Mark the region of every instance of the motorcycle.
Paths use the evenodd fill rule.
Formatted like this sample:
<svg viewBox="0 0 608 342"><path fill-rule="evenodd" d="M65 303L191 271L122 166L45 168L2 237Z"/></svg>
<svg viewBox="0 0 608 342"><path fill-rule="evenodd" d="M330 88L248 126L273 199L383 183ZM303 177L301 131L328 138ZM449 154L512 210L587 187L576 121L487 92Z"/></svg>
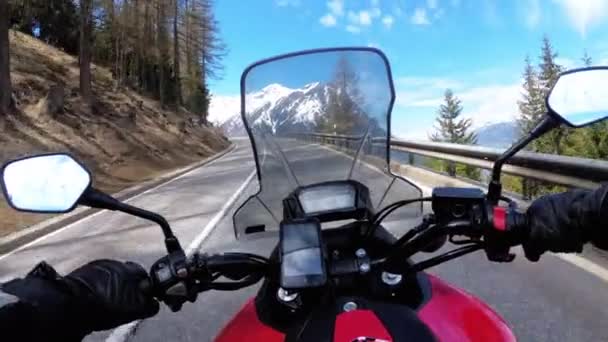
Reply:
<svg viewBox="0 0 608 342"><path fill-rule="evenodd" d="M79 205L127 213L157 223L162 230L167 253L150 268L150 280L141 285L173 311L179 311L184 303L196 301L198 294L209 290L236 291L264 280L260 290L219 333L217 342L241 341L245 332L249 341L454 341L515 341L515 336L505 321L481 300L424 271L431 267L482 249L491 261L509 262L515 259L509 248L521 244L527 233L525 216L517 210L516 202L502 194L500 178L502 165L531 141L561 124L579 128L605 118L608 98L597 84L608 75L608 67L591 67L562 73L546 100L547 113L532 130L495 160L487 192L474 188L434 188L430 197L423 197L418 185L391 172L391 115L395 94L390 67L386 56L375 48L332 48L291 53L256 62L245 70L241 79L242 119L253 149L260 189L237 209L233 218L236 239L280 236L270 257L246 253L203 254L187 255L166 219L158 214L124 203L93 187L91 172L71 155L59 153L31 156L7 162L2 168L2 189L9 204L18 211L45 213L67 213ZM435 252L448 241L460 247L415 263L410 257L423 252ZM389 219L393 225L416 224L397 238L385 226ZM422 204L430 203L431 211Z"/></svg>

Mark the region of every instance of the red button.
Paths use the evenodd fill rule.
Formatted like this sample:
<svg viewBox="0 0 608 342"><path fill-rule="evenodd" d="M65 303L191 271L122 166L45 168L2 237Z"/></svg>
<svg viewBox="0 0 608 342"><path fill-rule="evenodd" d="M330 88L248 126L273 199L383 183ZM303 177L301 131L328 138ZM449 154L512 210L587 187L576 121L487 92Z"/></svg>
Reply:
<svg viewBox="0 0 608 342"><path fill-rule="evenodd" d="M505 231L506 229L506 210L504 207L500 207L496 206L493 210L493 222L494 228L501 231Z"/></svg>

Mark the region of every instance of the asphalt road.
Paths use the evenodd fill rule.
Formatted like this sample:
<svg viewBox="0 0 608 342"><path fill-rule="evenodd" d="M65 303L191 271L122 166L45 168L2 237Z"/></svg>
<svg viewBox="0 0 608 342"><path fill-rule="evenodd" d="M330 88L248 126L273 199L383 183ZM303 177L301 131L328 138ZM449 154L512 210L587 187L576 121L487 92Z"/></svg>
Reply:
<svg viewBox="0 0 608 342"><path fill-rule="evenodd" d="M435 267L431 272L485 300L505 318L521 341L608 341L608 284L595 276L557 257L548 254L537 264L528 263L520 254L514 263L506 264L489 263L481 252ZM64 273L88 260L104 257L135 260L149 267L164 251L159 229L141 220L118 213L102 212L6 257L0 256L0 275L2 279L22 274L38 261L47 260ZM130 203L165 214L185 246L189 245L221 209L252 171L254 163L246 143L240 142L235 151L185 176L133 199ZM253 287L235 292L209 292L200 295L196 303L185 305L180 313L172 313L164 307L159 315L140 324L132 341L210 341L257 289ZM207 252L222 251L241 251L268 254L278 239L272 238L235 242L231 217L235 207L258 188L255 179L239 197L236 202L203 243L201 249ZM311 158L339 160L335 152L320 148L311 155L309 150L296 149ZM104 341L109 334L104 332L89 336L86 341ZM391 230L398 234L407 229L392 223ZM320 165L316 160L308 160L306 165ZM310 172L320 169L310 166ZM244 331L242 340L248 340Z"/></svg>

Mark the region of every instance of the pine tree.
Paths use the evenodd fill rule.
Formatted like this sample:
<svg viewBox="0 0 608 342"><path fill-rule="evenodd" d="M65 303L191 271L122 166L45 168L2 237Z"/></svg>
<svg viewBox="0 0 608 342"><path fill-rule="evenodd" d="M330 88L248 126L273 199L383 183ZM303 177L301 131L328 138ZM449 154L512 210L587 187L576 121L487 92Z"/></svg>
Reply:
<svg viewBox="0 0 608 342"><path fill-rule="evenodd" d="M527 135L530 131L544 115L544 100L542 96L537 72L531 62L528 55L525 59L525 64L524 71L522 76L524 80L523 86L522 99L518 101L520 116L518 122L521 137ZM528 199L535 195L538 191L539 186L538 182L525 178L521 178L521 187L524 198ZM534 149L534 142L527 148Z"/></svg>
<svg viewBox="0 0 608 342"><path fill-rule="evenodd" d="M452 90L447 89L444 94L444 99L445 103L440 106L436 120L438 126L436 126L436 132L431 135L430 140L437 142L443 142L472 145L477 144L477 135L471 130L472 120L470 119L460 118L463 108L460 99L453 94ZM473 179L479 179L479 171L473 167L465 166L461 172L466 176ZM457 175L457 167L452 161L445 164L447 173L451 176Z"/></svg>
<svg viewBox="0 0 608 342"><path fill-rule="evenodd" d="M77 6L78 2L73 0L8 0L11 11L11 28L15 29L27 34L32 35L34 21L40 29L38 38L48 44L51 44L62 49L69 54L78 54L79 16L77 10Z"/></svg>
<svg viewBox="0 0 608 342"><path fill-rule="evenodd" d="M539 59L538 70L534 68L529 58L525 58L525 64L523 76L524 79L522 99L518 103L520 114L520 118L518 122L520 129L520 135L526 135L532 129L547 112L545 99L564 68L556 63L556 59L558 55L551 44L549 39L546 35L542 41L541 52ZM527 148L535 152L559 154L563 154L568 147L569 141L568 136L570 132L566 127L559 127L549 132L532 142ZM524 197L528 199L532 198L541 193L551 192L559 189L552 186L541 185L540 182L523 178L521 187Z"/></svg>
<svg viewBox="0 0 608 342"><path fill-rule="evenodd" d="M325 129L332 133L351 135L359 135L364 134L368 126L368 118L362 110L363 106L363 97L359 85L359 78L347 58L343 57L338 60L335 67L329 95L327 114L327 121L325 121Z"/></svg>
<svg viewBox="0 0 608 342"><path fill-rule="evenodd" d="M584 66L589 67L593 65L593 61L591 57L588 54L587 50L584 50L584 53L582 58L581 59L582 63L583 61Z"/></svg>
<svg viewBox="0 0 608 342"><path fill-rule="evenodd" d="M531 62L529 57L526 57L524 71L522 76L524 81L523 88L522 99L518 101L518 105L520 113L520 117L518 121L518 125L520 130L520 135L528 134L529 132L544 115L544 100L541 91L537 72Z"/></svg>
<svg viewBox="0 0 608 342"><path fill-rule="evenodd" d="M80 75L80 90L81 96L85 102L90 104L92 100L91 71L91 40L93 25L92 10L93 12L92 0L80 0L80 51L79 55Z"/></svg>
<svg viewBox="0 0 608 342"><path fill-rule="evenodd" d="M173 31L173 67L175 86L175 101L179 109L183 101L181 93L181 83L180 58L179 33L178 24L180 12L179 0L173 0L174 4Z"/></svg>
<svg viewBox="0 0 608 342"><path fill-rule="evenodd" d="M12 92L10 73L9 35L9 8L7 0L0 0L0 115L5 115L11 110Z"/></svg>
<svg viewBox="0 0 608 342"><path fill-rule="evenodd" d="M542 112L546 114L547 110L546 105L544 100L547 96L564 68L556 63L556 59L558 56L550 42L549 38L545 36L542 41L542 45L540 58L538 78L539 82L540 93L542 97ZM562 154L562 143L568 134L568 129L564 127L559 127L549 132L534 142L535 151L540 152L558 154Z"/></svg>

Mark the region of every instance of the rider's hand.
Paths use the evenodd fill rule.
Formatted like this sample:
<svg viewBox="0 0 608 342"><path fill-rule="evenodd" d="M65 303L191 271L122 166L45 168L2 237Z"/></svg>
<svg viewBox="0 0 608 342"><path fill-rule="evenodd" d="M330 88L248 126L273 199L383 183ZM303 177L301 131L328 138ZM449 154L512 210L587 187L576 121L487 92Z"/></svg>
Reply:
<svg viewBox="0 0 608 342"><path fill-rule="evenodd" d="M536 199L528 209L526 214L529 233L523 244L526 257L532 261L537 261L545 251L570 253L574 252L581 253L584 244L590 241L599 247L604 249L608 248L608 220L608 204L606 198L608 187L604 186L594 191L577 190L545 196Z"/></svg>
<svg viewBox="0 0 608 342"><path fill-rule="evenodd" d="M147 318L155 315L159 310L159 304L151 295L142 290L142 283L148 281L148 276L146 272L140 265L130 262L125 263L112 260L97 260L78 268L65 277L76 296L87 303L87 325L93 331L109 329L135 320Z"/></svg>
<svg viewBox="0 0 608 342"><path fill-rule="evenodd" d="M3 290L18 297L22 301L33 306L35 316L33 320L39 322L31 328L47 332L51 338L76 339L81 338L94 331L109 329L136 320L153 316L159 311L159 304L152 296L141 289L141 283L149 279L146 271L140 266L134 263L109 260L97 260L83 266L64 277L58 275L52 267L43 262L36 267L23 279L17 279L4 284Z"/></svg>

